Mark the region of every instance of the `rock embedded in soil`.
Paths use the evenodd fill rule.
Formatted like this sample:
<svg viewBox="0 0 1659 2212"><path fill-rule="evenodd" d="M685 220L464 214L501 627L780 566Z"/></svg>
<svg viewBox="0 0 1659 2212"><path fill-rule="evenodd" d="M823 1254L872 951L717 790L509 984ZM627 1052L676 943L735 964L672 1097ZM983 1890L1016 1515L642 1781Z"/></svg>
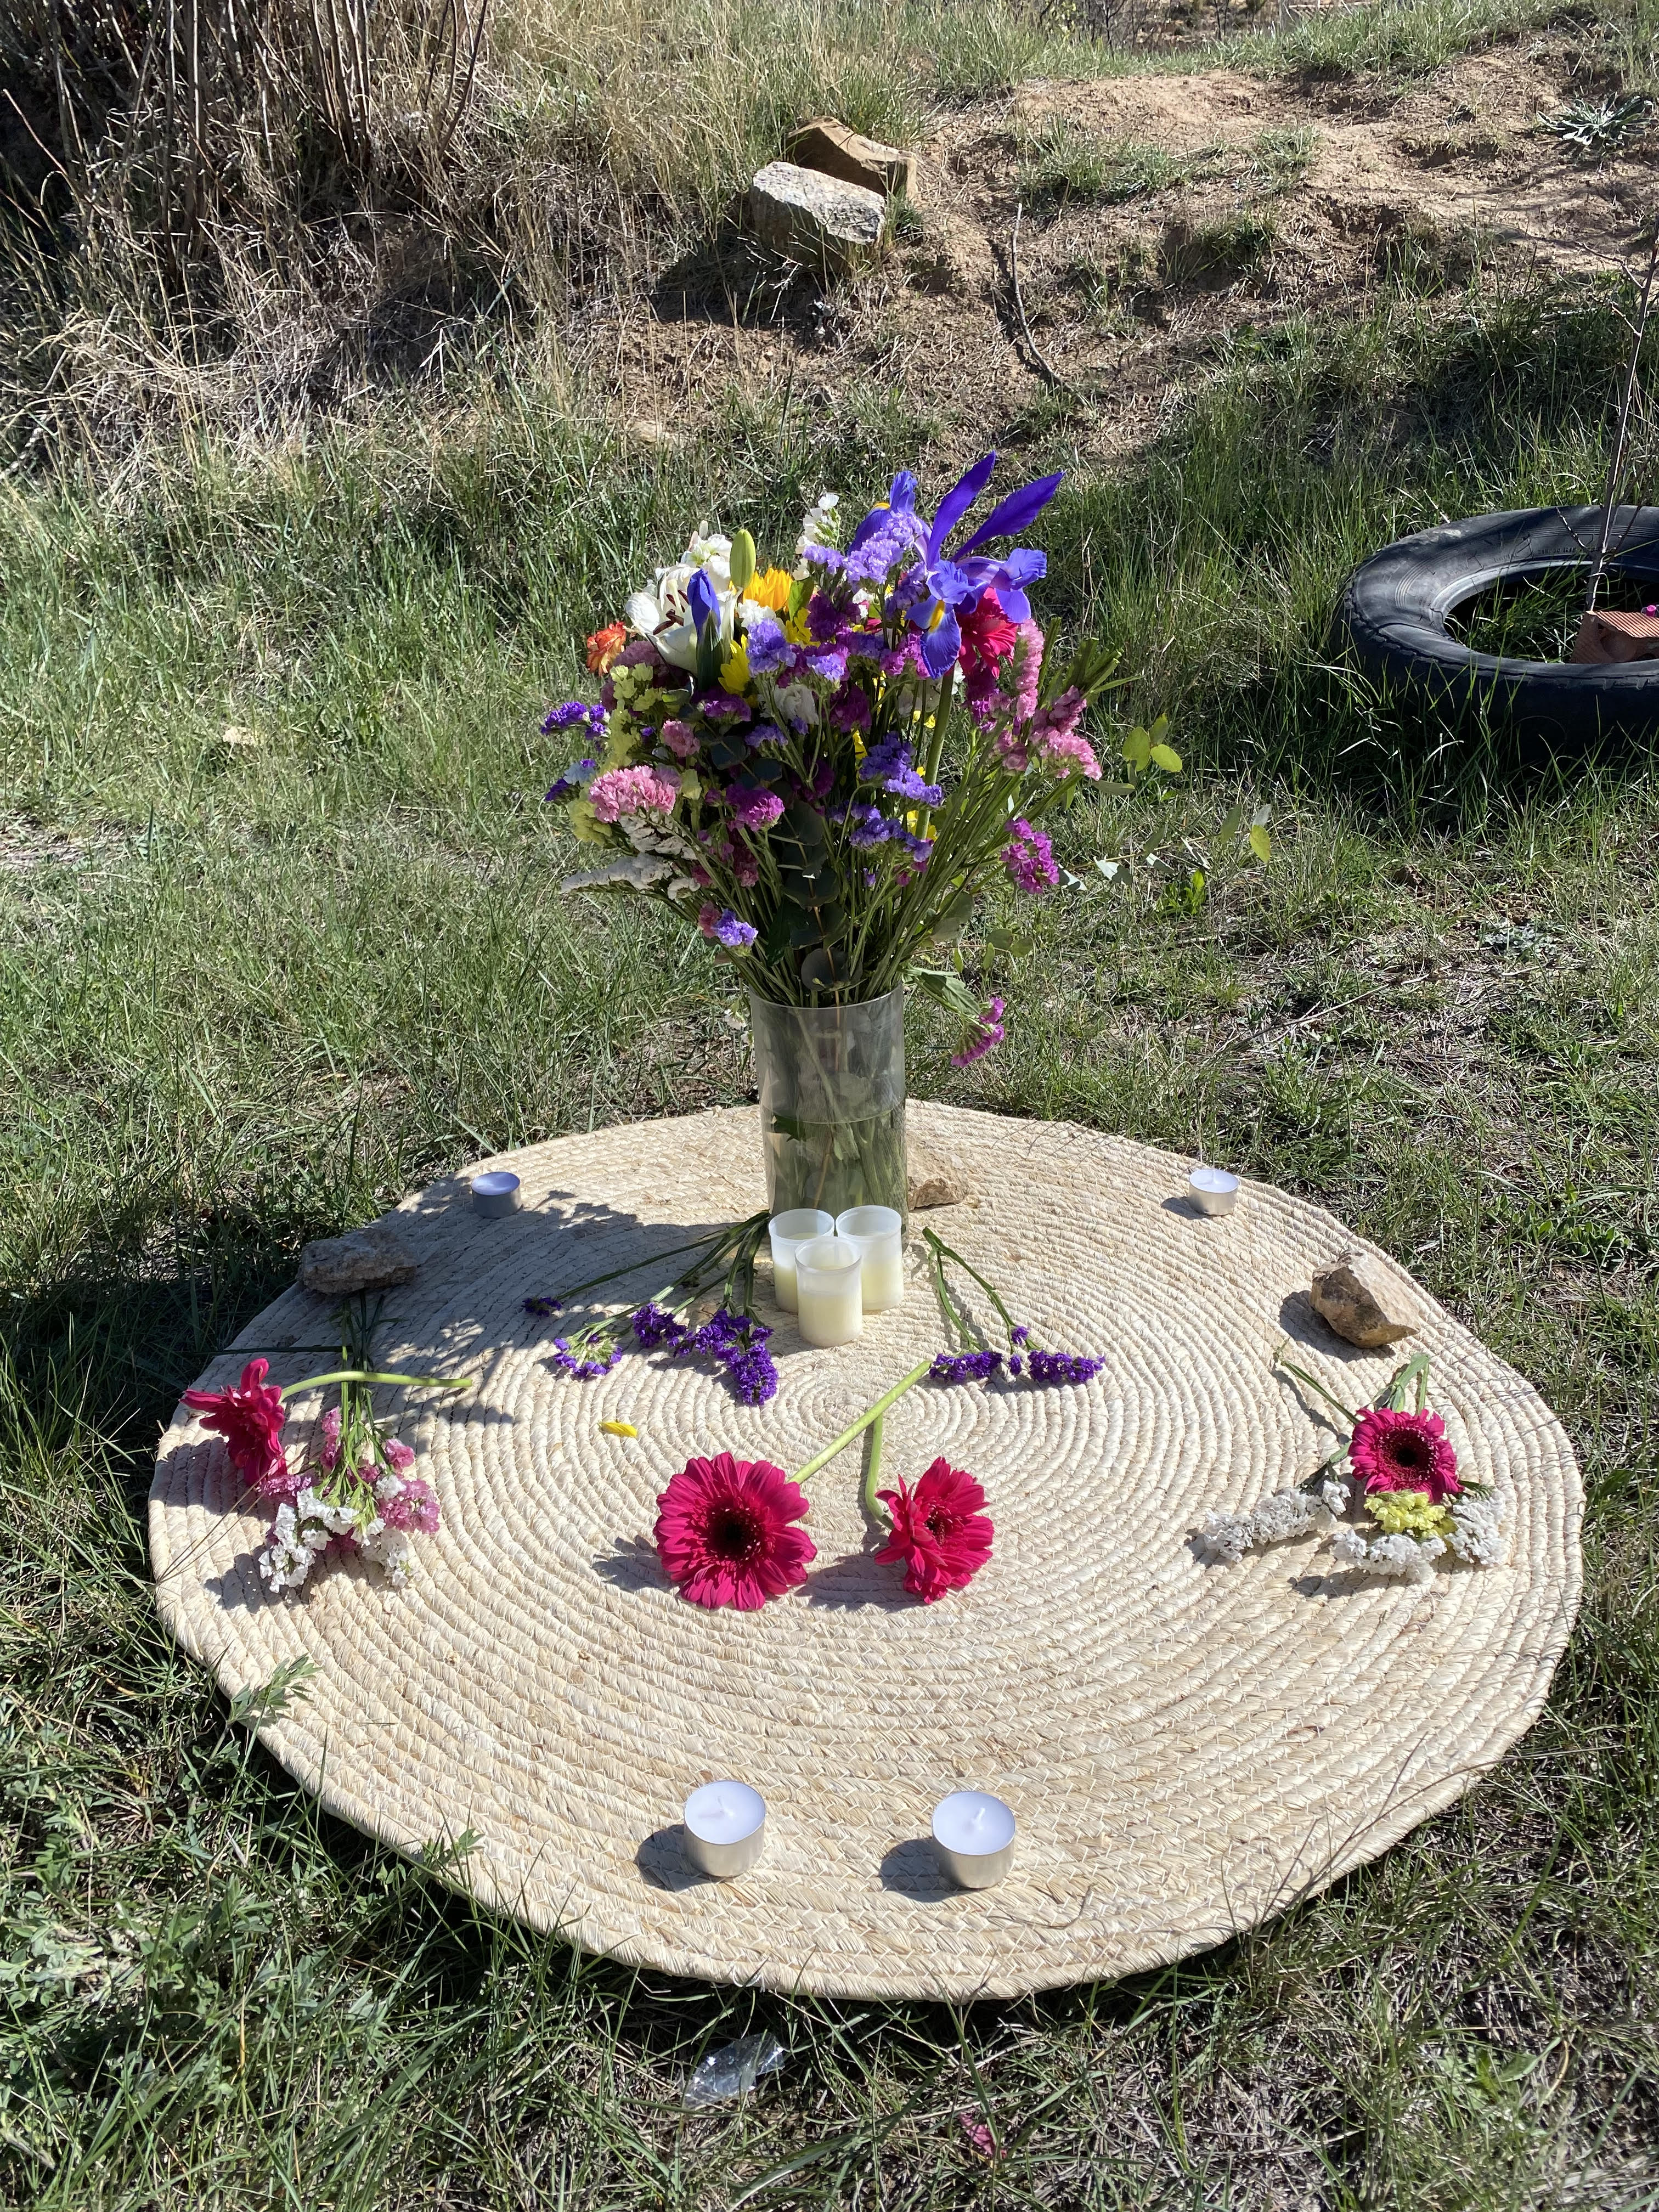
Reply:
<svg viewBox="0 0 1659 2212"><path fill-rule="evenodd" d="M875 253L883 241L887 204L879 194L790 162L774 162L757 173L748 196L749 224L757 239L788 259L830 273L845 273Z"/></svg>
<svg viewBox="0 0 1659 2212"><path fill-rule="evenodd" d="M792 135L787 149L789 161L888 198L915 193L915 156L908 152L862 136L831 118L814 118L801 124Z"/></svg>
<svg viewBox="0 0 1659 2212"><path fill-rule="evenodd" d="M1354 1248L1342 1252L1330 1266L1313 1273L1311 1299L1315 1309L1340 1336L1363 1348L1378 1348L1397 1343L1420 1329L1422 1318L1419 1307L1408 1291L1370 1255Z"/></svg>
<svg viewBox="0 0 1659 2212"><path fill-rule="evenodd" d="M411 1281L418 1270L418 1257L401 1228L386 1220L371 1223L336 1238L314 1241L306 1245L300 1258L299 1279L301 1288L320 1297L338 1297L356 1292L396 1287Z"/></svg>

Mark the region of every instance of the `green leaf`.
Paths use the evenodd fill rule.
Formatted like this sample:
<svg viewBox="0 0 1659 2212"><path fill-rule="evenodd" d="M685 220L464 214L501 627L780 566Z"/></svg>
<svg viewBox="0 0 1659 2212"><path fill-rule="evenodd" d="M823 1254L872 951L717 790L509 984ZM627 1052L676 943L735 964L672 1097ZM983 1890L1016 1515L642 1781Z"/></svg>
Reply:
<svg viewBox="0 0 1659 2212"><path fill-rule="evenodd" d="M913 968L908 970L906 981L949 1011L967 1018L977 1018L981 1003L969 990L953 969Z"/></svg>
<svg viewBox="0 0 1659 2212"><path fill-rule="evenodd" d="M1249 833L1249 844L1256 859L1264 864L1270 860L1273 848L1270 833L1265 826L1258 823L1251 825Z"/></svg>
<svg viewBox="0 0 1659 2212"><path fill-rule="evenodd" d="M1149 757L1152 763L1167 772L1176 773L1181 771L1182 765L1182 758L1173 749L1165 744L1159 743L1150 746Z"/></svg>
<svg viewBox="0 0 1659 2212"><path fill-rule="evenodd" d="M1122 757L1137 773L1145 772L1151 760L1152 740L1146 729L1138 727L1129 732L1123 744Z"/></svg>

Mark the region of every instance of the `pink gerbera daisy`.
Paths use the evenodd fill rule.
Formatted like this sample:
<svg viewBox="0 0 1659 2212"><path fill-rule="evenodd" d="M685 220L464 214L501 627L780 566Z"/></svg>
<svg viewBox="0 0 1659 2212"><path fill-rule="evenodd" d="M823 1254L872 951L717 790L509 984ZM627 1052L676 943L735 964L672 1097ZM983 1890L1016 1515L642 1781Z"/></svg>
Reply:
<svg viewBox="0 0 1659 2212"><path fill-rule="evenodd" d="M1349 1449L1352 1462L1367 1492L1413 1490L1425 1492L1436 1504L1461 1492L1455 1450L1446 1437L1444 1421L1437 1414L1376 1408L1360 1411Z"/></svg>
<svg viewBox="0 0 1659 2212"><path fill-rule="evenodd" d="M239 1383L216 1393L191 1389L183 1394L183 1403L204 1415L204 1426L222 1436L233 1466L246 1482L269 1493L283 1486L288 1471L280 1438L286 1416L281 1389L264 1382L270 1368L264 1358L246 1363Z"/></svg>
<svg viewBox="0 0 1659 2212"><path fill-rule="evenodd" d="M892 1519L893 1531L887 1546L874 1555L878 1562L906 1562L905 1589L930 1604L953 1589L964 1588L991 1554L994 1523L984 1513L985 1494L977 1480L939 1457L924 1472L912 1492L901 1478L898 1492L878 1492Z"/></svg>
<svg viewBox="0 0 1659 2212"><path fill-rule="evenodd" d="M728 1605L751 1610L805 1581L817 1547L803 1529L792 1526L809 1510L805 1493L779 1468L765 1461L744 1463L726 1452L713 1459L691 1459L660 1495L654 1536L665 1570L688 1601L712 1607Z"/></svg>

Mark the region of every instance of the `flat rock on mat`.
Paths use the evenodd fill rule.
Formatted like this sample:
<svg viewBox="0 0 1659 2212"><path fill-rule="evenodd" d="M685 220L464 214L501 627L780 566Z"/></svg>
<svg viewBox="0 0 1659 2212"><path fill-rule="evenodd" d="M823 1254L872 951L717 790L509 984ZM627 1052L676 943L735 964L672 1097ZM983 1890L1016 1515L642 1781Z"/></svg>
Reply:
<svg viewBox="0 0 1659 2212"><path fill-rule="evenodd" d="M1137 1972L1225 1940L1367 1859L1466 1790L1538 1715L1579 1599L1581 1490L1570 1443L1536 1390L1422 1293L1419 1338L1461 1467L1505 1500L1510 1558L1490 1570L1441 1565L1423 1589L1358 1578L1314 1537L1211 1567L1193 1540L1208 1510L1246 1512L1325 1460L1334 1438L1322 1403L1271 1364L1282 1344L1345 1405L1372 1401L1399 1361L1335 1340L1307 1304L1312 1271L1357 1240L1319 1207L1250 1182L1226 1218L1196 1218L1183 1198L1190 1162L1088 1130L912 1103L915 1136L972 1178L976 1201L951 1216L950 1238L1051 1345L1105 1358L1085 1387L919 1385L888 1414L884 1473L914 1479L941 1453L984 1482L996 1530L994 1556L968 1589L924 1608L872 1556L854 1447L810 1482L815 1560L806 1585L754 1614L693 1607L665 1583L651 1540L658 1493L688 1457L726 1450L797 1468L943 1338L915 1239L905 1301L839 1351L814 1350L769 1309L781 1387L767 1406L739 1407L711 1366L630 1352L604 1376L577 1383L549 1361L570 1315L534 1321L522 1300L647 1256L640 1293L665 1279L667 1249L763 1202L757 1114L752 1107L576 1135L489 1162L521 1176L524 1210L484 1220L461 1174L408 1200L396 1214L421 1262L375 1349L390 1367L477 1378L466 1394L382 1393L441 1501L441 1531L416 1540L411 1585L397 1592L356 1561L331 1561L295 1600L270 1597L254 1564L264 1534L215 1437L183 1407L161 1443L149 1514L160 1607L231 1694L307 1656L307 1692L260 1731L268 1748L334 1812L409 1851L472 1831L478 1844L447 1871L489 1905L661 1971L827 1994L971 2000ZM750 1782L769 1801L765 1852L750 1875L724 1884L690 1871L678 1832L687 1792L720 1775ZM947 1888L927 1840L933 1804L961 1787L1004 1797L1019 1822L1012 1873L992 1891ZM314 1344L315 1303L293 1291L248 1324L249 1345ZM268 1351L278 1382L311 1372L314 1352ZM231 1346L203 1380L233 1381L246 1355ZM324 1400L295 1401L295 1444Z"/></svg>
<svg viewBox="0 0 1659 2212"><path fill-rule="evenodd" d="M302 1249L297 1278L301 1288L319 1297L341 1297L361 1291L400 1286L412 1281L418 1269L419 1257L403 1227L394 1221L376 1221L334 1238L313 1241Z"/></svg>

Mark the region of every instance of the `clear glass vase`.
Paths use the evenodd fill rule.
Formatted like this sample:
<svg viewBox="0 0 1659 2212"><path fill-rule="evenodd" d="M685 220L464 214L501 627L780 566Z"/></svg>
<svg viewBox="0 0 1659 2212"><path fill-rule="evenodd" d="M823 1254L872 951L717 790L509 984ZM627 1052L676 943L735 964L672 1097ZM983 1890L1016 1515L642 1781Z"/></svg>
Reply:
<svg viewBox="0 0 1659 2212"><path fill-rule="evenodd" d="M856 1205L890 1206L908 1218L904 1129L905 1081L902 989L858 1004L796 1006L750 997L751 1030L771 1213L812 1206L836 1215Z"/></svg>

